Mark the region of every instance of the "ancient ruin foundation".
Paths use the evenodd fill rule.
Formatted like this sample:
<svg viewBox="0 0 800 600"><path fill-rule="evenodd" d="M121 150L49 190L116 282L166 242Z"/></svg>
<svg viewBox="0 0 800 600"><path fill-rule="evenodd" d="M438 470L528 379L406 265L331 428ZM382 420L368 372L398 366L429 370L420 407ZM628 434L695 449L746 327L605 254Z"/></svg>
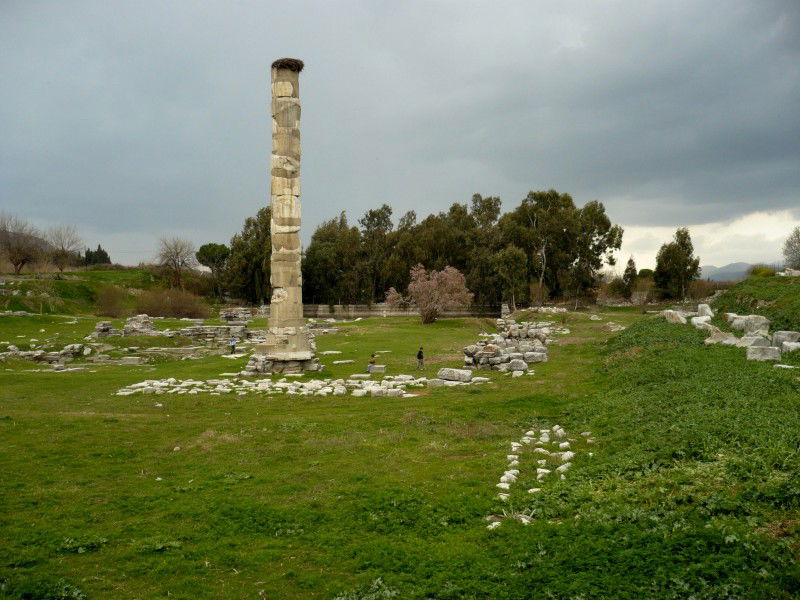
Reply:
<svg viewBox="0 0 800 600"><path fill-rule="evenodd" d="M269 372L292 373L319 369L313 341L303 319L300 239L299 235L301 220L300 193L300 119L299 76L304 63L296 59L284 58L274 61L271 72L272 92L271 221L271 279L272 293L268 331L265 343L259 344L245 371L249 374Z"/></svg>

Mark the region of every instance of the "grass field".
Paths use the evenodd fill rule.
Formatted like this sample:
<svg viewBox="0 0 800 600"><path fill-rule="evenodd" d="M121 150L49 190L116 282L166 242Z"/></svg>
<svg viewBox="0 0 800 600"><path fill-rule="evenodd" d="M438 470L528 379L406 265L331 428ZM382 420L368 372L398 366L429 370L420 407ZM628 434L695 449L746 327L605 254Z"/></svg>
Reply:
<svg viewBox="0 0 800 600"><path fill-rule="evenodd" d="M797 372L746 362L742 349L702 346L703 333L632 311L599 313L630 328L617 335L579 312L567 317L572 333L550 348L550 362L538 365L534 377L513 378L493 373L484 386L426 390L412 398L261 396L113 396L118 388L147 378L209 378L243 367L246 360L164 361L143 367L108 366L72 373L29 372L32 363L0 363L0 593L19 598L794 598L799 593L798 538L800 531L800 379ZM414 373L416 348L423 344L429 357L425 375L461 363L461 348L493 325L489 320L445 320L426 327L410 319L366 319L318 340L319 349L343 352L323 359L353 358L356 365L330 365L321 376L340 377L362 371L369 353L381 350L390 373ZM520 454L521 483L513 487L508 503L498 500L495 484L508 463L509 444L531 427L552 427L557 422L571 434L591 430L598 443L578 455L564 482L554 477L536 495L526 493L536 466L531 452ZM93 328L95 319L43 317L0 318L0 341L58 334L61 341L75 341ZM488 531L486 515L522 510L534 517L528 526L510 519Z"/></svg>

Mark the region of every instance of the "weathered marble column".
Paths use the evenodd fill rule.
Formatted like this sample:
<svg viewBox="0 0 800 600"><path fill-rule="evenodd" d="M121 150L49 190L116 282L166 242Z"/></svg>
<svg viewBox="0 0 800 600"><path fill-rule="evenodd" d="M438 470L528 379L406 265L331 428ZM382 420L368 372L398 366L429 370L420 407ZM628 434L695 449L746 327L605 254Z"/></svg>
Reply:
<svg viewBox="0 0 800 600"><path fill-rule="evenodd" d="M300 120L299 75L304 65L299 59L283 58L272 63L271 76L272 98L271 215L271 278L272 294L270 307L269 328L265 343L256 346L256 353L246 369L253 372L296 372L319 369L319 364L314 358L314 344L303 318L300 231L301 217L300 194Z"/></svg>

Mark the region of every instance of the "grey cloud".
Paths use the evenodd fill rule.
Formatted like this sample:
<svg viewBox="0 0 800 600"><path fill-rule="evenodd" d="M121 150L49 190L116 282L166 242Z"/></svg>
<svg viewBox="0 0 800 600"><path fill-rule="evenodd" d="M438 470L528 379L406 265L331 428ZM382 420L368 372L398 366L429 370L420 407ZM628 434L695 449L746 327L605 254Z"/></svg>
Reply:
<svg viewBox="0 0 800 600"><path fill-rule="evenodd" d="M531 189L552 187L572 193L578 202L600 198L616 221L632 225L670 225L716 221L755 211L797 207L800 202L800 11L796 2L542 3L348 2L4 3L0 8L0 75L5 83L0 102L0 206L41 221L68 221L124 239L188 230L197 243L227 240L268 198L269 117L268 112L269 63L278 56L299 56L308 64L302 76L303 188L305 240L318 222L346 209L352 220L383 201L393 205L396 216L412 208L422 215L469 199L473 192L500 195L510 209Z"/></svg>

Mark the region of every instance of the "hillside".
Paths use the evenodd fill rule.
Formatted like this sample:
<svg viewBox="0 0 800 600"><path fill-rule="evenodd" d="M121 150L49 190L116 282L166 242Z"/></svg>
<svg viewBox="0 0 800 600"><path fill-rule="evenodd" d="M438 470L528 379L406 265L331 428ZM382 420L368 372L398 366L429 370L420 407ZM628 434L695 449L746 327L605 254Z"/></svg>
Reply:
<svg viewBox="0 0 800 600"><path fill-rule="evenodd" d="M768 317L772 322L771 330L800 329L800 277L750 277L730 287L713 302L713 306L717 311L732 312L743 314L757 313Z"/></svg>
<svg viewBox="0 0 800 600"><path fill-rule="evenodd" d="M20 277L0 276L0 311L23 311L44 314L63 314L74 315L94 312L96 298L99 290L108 285L114 285L130 290L150 289L155 283L152 274L143 269L124 269L120 270L90 270L65 273L61 279L55 279L53 275L47 275ZM134 298L130 295L127 302L132 304Z"/></svg>

